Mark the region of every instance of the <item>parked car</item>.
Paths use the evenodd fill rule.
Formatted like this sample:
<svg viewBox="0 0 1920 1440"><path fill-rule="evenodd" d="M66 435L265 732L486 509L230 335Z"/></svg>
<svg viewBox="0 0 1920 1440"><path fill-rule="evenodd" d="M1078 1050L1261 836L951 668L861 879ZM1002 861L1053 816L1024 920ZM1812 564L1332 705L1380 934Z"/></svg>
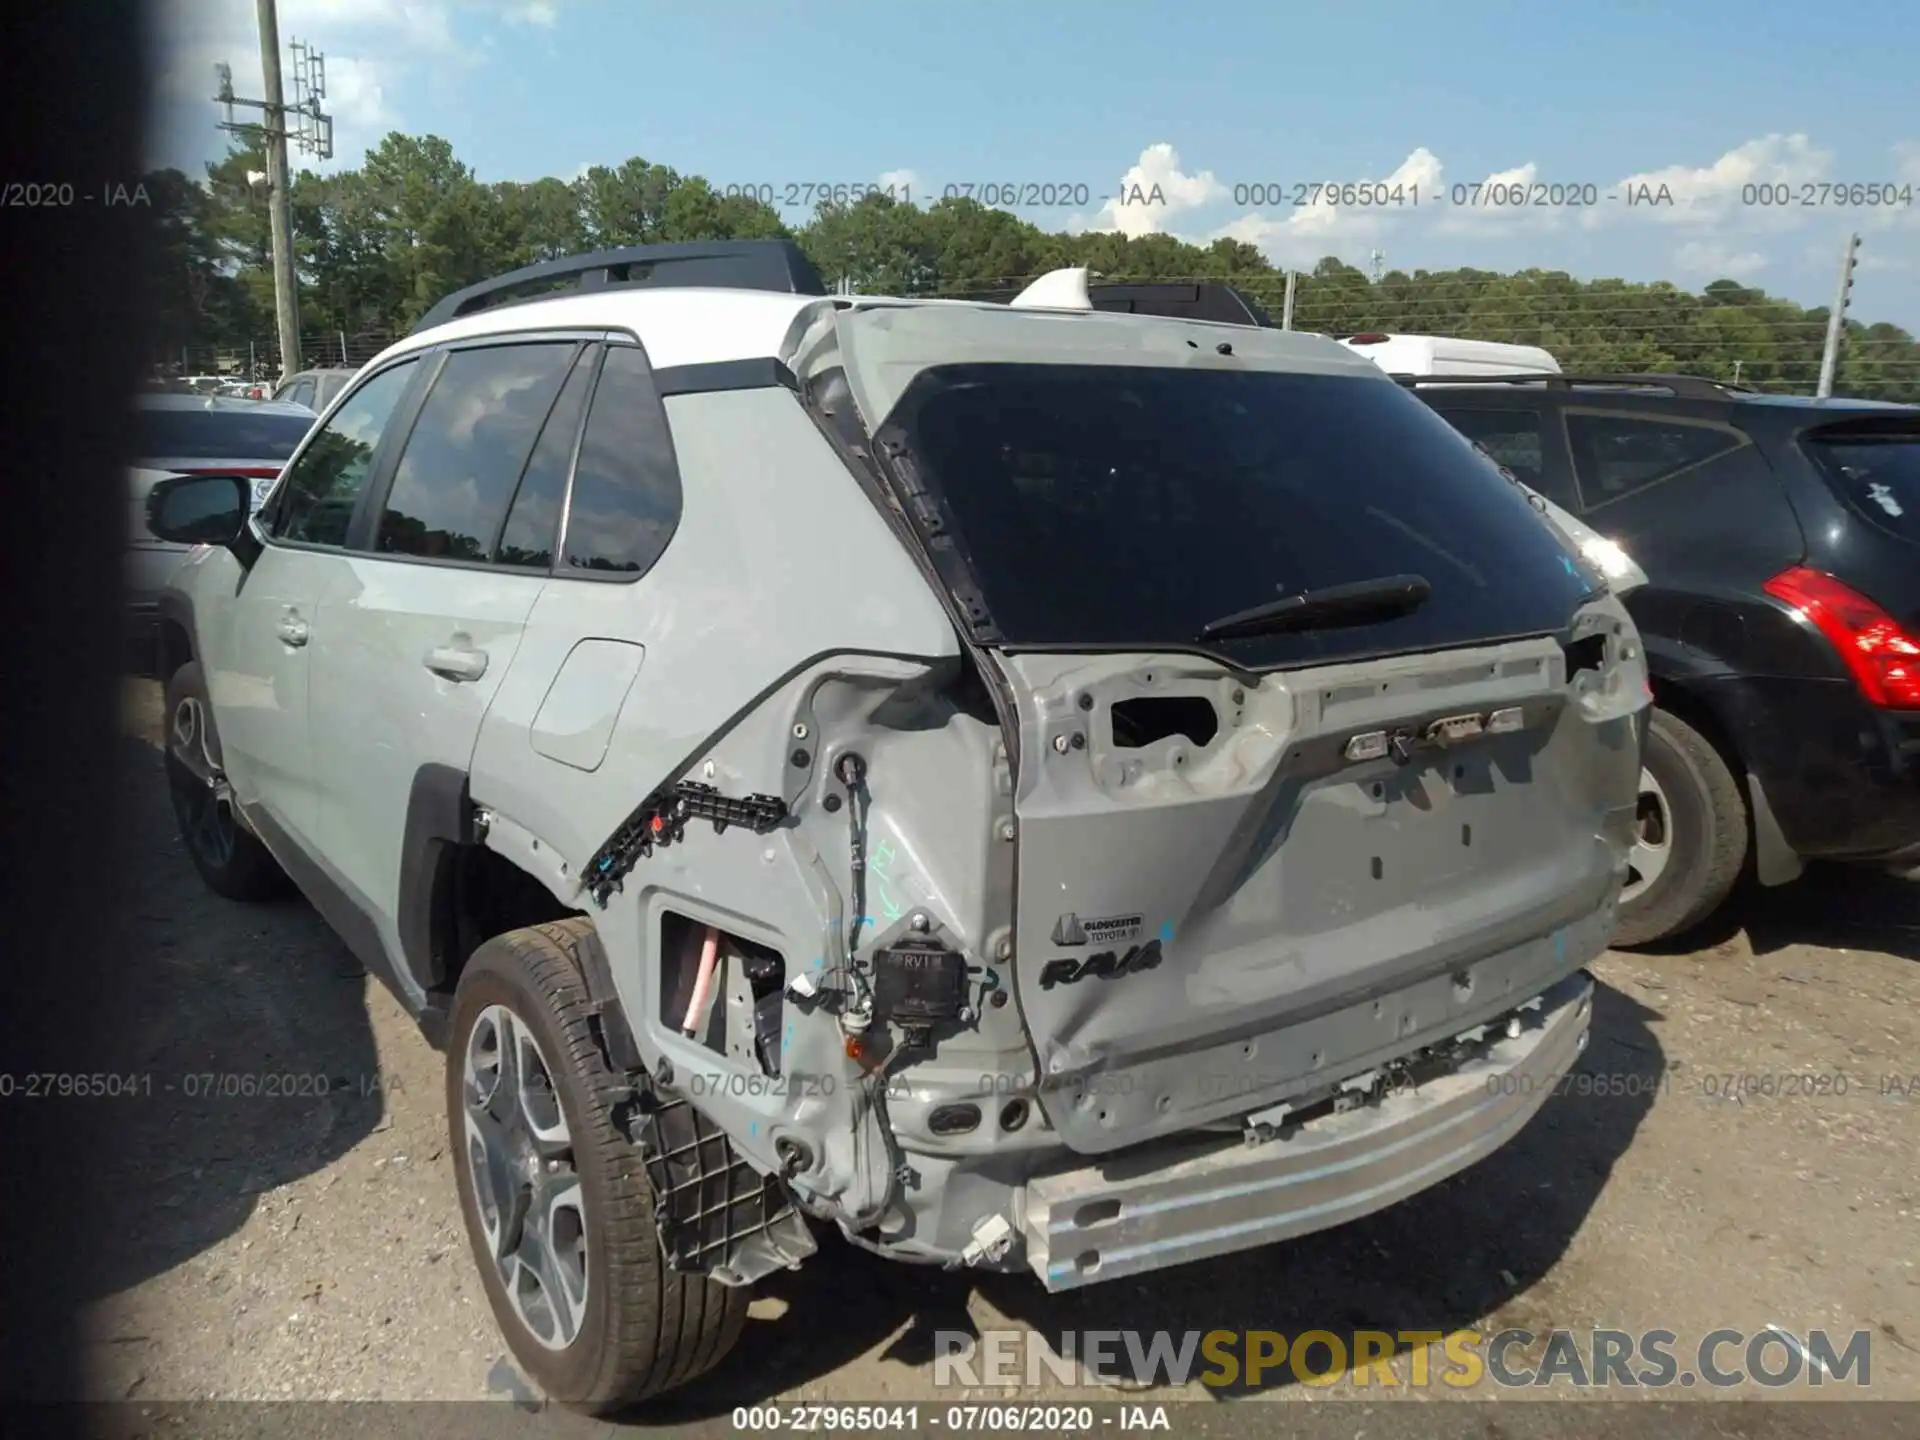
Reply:
<svg viewBox="0 0 1920 1440"><path fill-rule="evenodd" d="M1746 872L1766 886L1793 881L1809 859L1853 861L1920 875L1920 522L1920 407L1761 395L1702 379L1673 376L1556 377L1496 384L1449 381L1418 382L1416 393L1518 475L1629 551L1650 578L1628 601L1646 643L1655 697L1632 875L1623 897L1618 944L1645 945L1690 931L1716 912Z"/></svg>
<svg viewBox="0 0 1920 1440"><path fill-rule="evenodd" d="M1026 1270L1051 1292L1138 1276L1341 1224L1458 1173L1514 1136L1573 1066L1591 1023L1589 963L1608 944L1633 834L1647 673L1627 607L1487 461L1381 370L1324 336L1094 310L1079 271L1009 305L834 296L789 241L648 246L538 265L450 296L354 379L253 516L243 477L170 478L151 493L154 533L197 545L162 597L170 787L188 854L214 891L248 899L293 881L444 1047L450 1149L476 1267L513 1354L550 1397L601 1412L685 1382L716 1363L741 1333L750 1284L817 1251L809 1216L881 1255L953 1269Z"/></svg>
<svg viewBox="0 0 1920 1440"><path fill-rule="evenodd" d="M359 371L353 367L328 367L302 371L286 378L273 393L274 399L302 405L322 414L341 390Z"/></svg>
<svg viewBox="0 0 1920 1440"><path fill-rule="evenodd" d="M1559 372L1561 368L1549 350L1534 346L1443 336L1412 334L1362 333L1341 338L1343 343L1393 375L1420 376L1462 376L1473 375L1512 376Z"/></svg>
<svg viewBox="0 0 1920 1440"><path fill-rule="evenodd" d="M186 393L146 392L136 398L141 455L129 475L130 522L125 570L130 638L144 660L150 655L158 618L157 603L163 583L191 547L159 539L145 524L147 497L155 482L170 475L204 473L235 474L247 477L256 506L316 419L311 410L269 401L243 401Z"/></svg>

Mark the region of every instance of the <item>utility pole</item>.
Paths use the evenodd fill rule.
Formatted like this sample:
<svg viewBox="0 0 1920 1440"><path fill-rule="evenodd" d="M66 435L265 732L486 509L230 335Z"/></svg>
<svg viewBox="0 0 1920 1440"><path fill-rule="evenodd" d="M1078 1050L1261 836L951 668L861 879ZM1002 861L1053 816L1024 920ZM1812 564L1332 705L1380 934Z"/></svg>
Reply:
<svg viewBox="0 0 1920 1440"><path fill-rule="evenodd" d="M304 151L324 159L332 156L331 118L319 109L325 94L324 57L295 42L295 86L301 98L291 107L284 101L275 0L256 0L265 97L258 100L235 98L228 64L216 66L221 88L215 100L225 106L226 118L218 128L258 135L265 144L268 167L266 171L281 379L301 368L297 283L293 251L289 138ZM235 105L262 110L261 124L240 124L232 118Z"/></svg>
<svg viewBox="0 0 1920 1440"><path fill-rule="evenodd" d="M1829 318L1819 379L1816 394L1820 399L1831 395L1844 328L1844 319L1848 306L1861 239L1857 232L1849 235L1843 257L1835 300Z"/></svg>
<svg viewBox="0 0 1920 1440"><path fill-rule="evenodd" d="M1298 273L1289 268L1285 275L1285 285L1281 329L1291 332L1293 323Z"/></svg>

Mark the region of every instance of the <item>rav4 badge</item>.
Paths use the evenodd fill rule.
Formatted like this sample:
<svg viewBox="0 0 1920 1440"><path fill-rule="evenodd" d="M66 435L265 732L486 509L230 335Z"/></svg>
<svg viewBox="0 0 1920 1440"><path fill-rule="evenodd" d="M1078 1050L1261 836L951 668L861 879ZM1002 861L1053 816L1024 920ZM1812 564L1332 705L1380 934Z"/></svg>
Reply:
<svg viewBox="0 0 1920 1440"><path fill-rule="evenodd" d="M1112 979L1149 970L1158 966L1163 958L1161 942L1156 939L1128 948L1123 955L1111 950L1097 952L1080 959L1065 957L1048 961L1039 974L1039 984L1044 991L1062 984L1073 984L1090 977Z"/></svg>

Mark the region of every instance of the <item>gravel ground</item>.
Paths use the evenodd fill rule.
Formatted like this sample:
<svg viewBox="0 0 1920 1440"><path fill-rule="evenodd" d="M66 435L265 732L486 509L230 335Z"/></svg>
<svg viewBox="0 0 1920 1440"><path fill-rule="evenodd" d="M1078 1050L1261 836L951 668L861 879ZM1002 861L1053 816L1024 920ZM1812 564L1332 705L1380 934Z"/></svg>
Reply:
<svg viewBox="0 0 1920 1440"><path fill-rule="evenodd" d="M1511 1145L1467 1174L1364 1222L1256 1253L1051 1299L1018 1278L961 1279L895 1266L839 1245L767 1285L735 1357L657 1419L697 1420L768 1400L955 1400L932 1382L933 1333L968 1328L1199 1330L1663 1328L1691 1340L1719 1327L1873 1332L1873 1394L1920 1400L1920 890L1844 871L1745 901L1739 929L1690 954L1604 957L1586 1072L1614 1093L1561 1093ZM103 1240L90 1322L93 1398L474 1400L527 1394L495 1329L461 1231L440 1103L439 1058L305 905L234 906L203 890L173 832L161 775L155 686L131 684L124 761L138 843L136 1000L145 1022L122 1069L152 1079L130 1108L112 1179L125 1216ZM1845 1093L1728 1096L1721 1076L1845 1076ZM282 1074L279 1096L209 1095L209 1076ZM1335 1394L1286 1382L1264 1393L1308 1400Z"/></svg>

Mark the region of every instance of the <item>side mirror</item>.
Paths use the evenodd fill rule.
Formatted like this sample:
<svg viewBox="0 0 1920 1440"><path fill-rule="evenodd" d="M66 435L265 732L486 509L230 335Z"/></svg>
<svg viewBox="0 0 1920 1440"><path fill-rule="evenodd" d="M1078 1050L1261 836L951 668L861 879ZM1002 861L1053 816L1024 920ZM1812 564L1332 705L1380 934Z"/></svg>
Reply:
<svg viewBox="0 0 1920 1440"><path fill-rule="evenodd" d="M168 543L220 545L232 549L245 565L258 554L258 544L247 525L252 509L252 480L245 476L213 474L178 476L157 482L147 494L147 528L157 538Z"/></svg>

